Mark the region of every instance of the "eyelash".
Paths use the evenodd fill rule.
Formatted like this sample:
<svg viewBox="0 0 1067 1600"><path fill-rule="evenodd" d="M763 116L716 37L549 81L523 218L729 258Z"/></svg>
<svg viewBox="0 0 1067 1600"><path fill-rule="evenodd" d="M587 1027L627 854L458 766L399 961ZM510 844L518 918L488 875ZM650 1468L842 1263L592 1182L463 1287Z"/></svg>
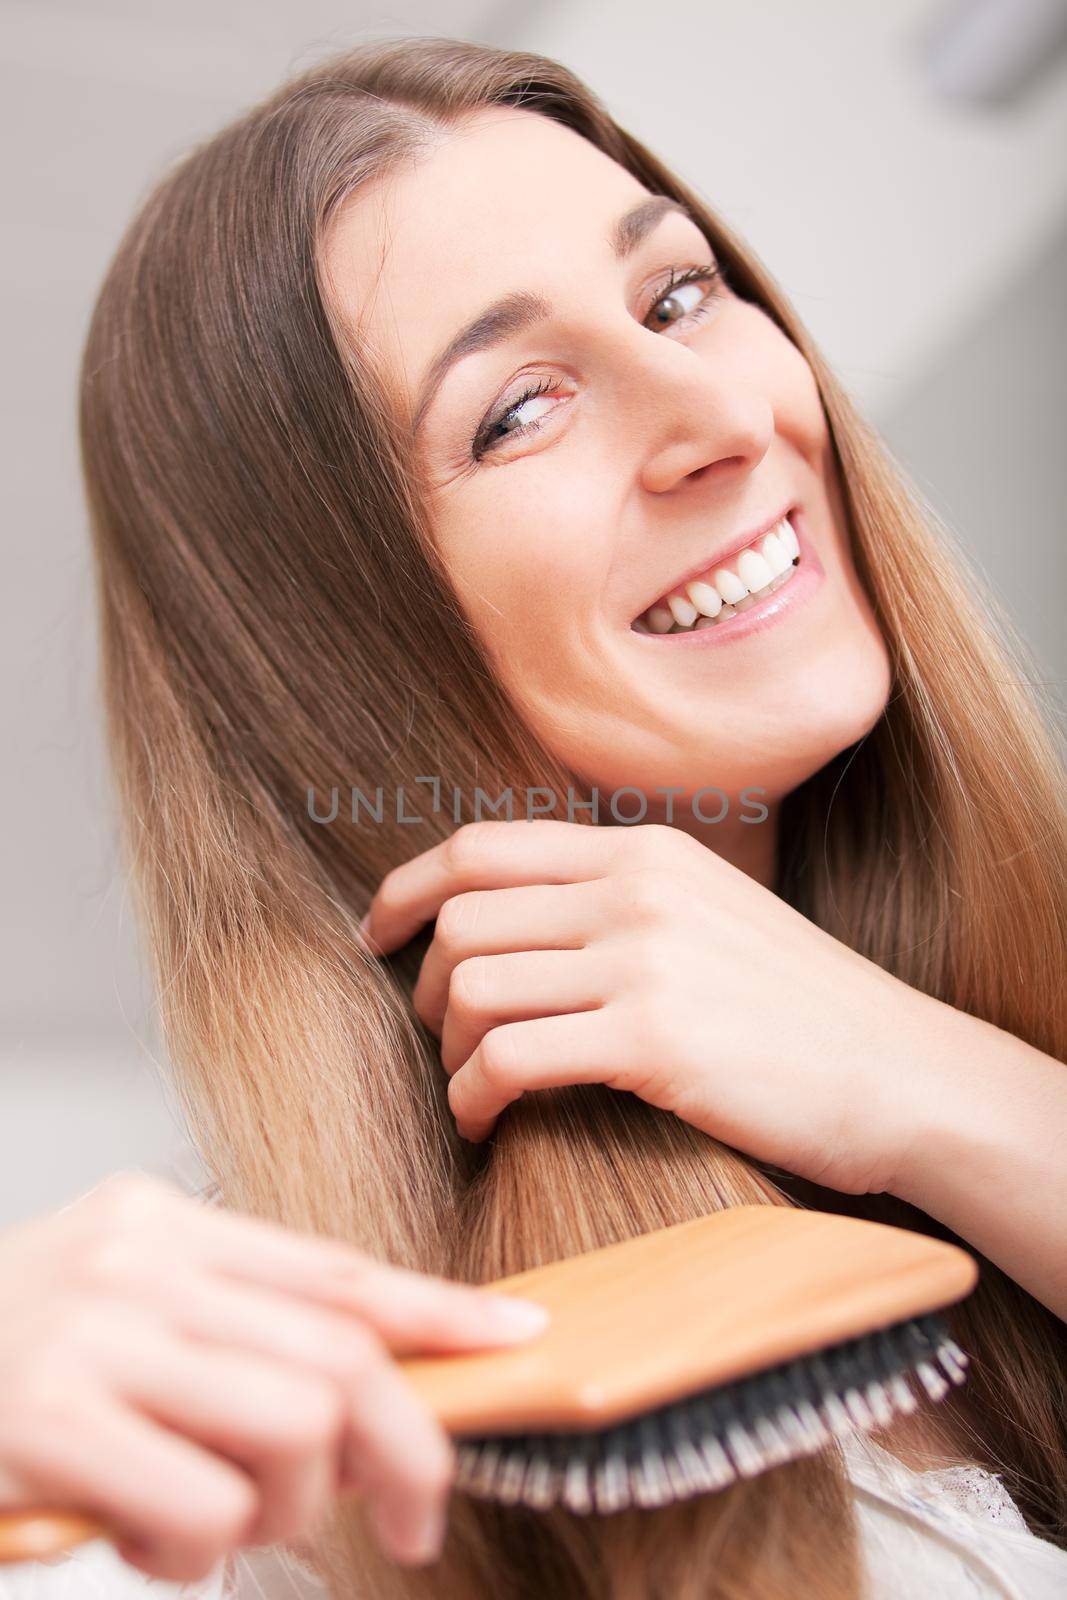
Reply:
<svg viewBox="0 0 1067 1600"><path fill-rule="evenodd" d="M542 394L552 387L555 380L544 377L539 383L532 384L500 410L480 423L470 442L470 456L477 463L506 439L518 438L537 430L539 423L524 424L493 442L488 438L492 430L530 400ZM705 301L676 321L697 320L707 314L709 301L722 285L722 270L713 263L678 271L672 269L667 284L659 289L647 312L646 317L677 288L690 283L699 282L709 284L709 294Z"/></svg>

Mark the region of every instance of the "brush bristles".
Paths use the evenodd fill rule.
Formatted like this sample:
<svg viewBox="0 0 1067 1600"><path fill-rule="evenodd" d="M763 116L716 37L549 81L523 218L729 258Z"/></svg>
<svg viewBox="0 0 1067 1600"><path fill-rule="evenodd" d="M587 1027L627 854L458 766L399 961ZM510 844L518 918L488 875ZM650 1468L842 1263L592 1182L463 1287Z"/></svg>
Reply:
<svg viewBox="0 0 1067 1600"><path fill-rule="evenodd" d="M656 1507L718 1489L823 1448L834 1436L881 1427L919 1404L907 1380L919 1383L926 1397L937 1402L965 1379L967 1359L939 1315L932 1314L887 1328L714 1389L703 1391L599 1432L542 1433L456 1440L457 1488L481 1498L543 1510L559 1503L577 1513L608 1513L631 1506Z"/></svg>

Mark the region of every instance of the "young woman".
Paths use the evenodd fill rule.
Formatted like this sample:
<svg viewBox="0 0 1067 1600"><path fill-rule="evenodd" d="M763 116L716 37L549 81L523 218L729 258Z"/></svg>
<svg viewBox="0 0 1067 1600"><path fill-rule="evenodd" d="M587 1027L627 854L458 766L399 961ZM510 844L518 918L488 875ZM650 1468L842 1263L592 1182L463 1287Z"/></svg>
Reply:
<svg viewBox="0 0 1067 1600"><path fill-rule="evenodd" d="M442 39L357 48L304 74L181 161L154 190L122 242L96 305L85 353L80 422L99 580L106 694L115 771L174 1064L223 1201L260 1219L330 1234L393 1264L478 1281L737 1203L816 1204L956 1237L980 1258L981 1287L953 1316L974 1374L957 1396L847 1452L832 1450L670 1509L582 1519L451 1499L444 1549L428 1567L397 1567L370 1538L360 1501L346 1500L308 1548L338 1596L856 1597L861 1593L1053 1593L1067 1568L1066 1050L1067 844L1060 755L972 573L859 419L770 277L712 213L556 62ZM965 1486L988 1496L987 1515L967 1515Z"/></svg>

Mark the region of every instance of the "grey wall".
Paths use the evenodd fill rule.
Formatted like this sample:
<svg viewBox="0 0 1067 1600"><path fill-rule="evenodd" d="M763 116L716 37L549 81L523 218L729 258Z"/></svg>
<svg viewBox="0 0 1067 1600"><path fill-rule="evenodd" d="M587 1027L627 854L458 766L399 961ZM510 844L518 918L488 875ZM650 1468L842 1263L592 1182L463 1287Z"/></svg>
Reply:
<svg viewBox="0 0 1067 1600"><path fill-rule="evenodd" d="M995 588L1036 657L1037 675L1060 719L1067 710L1067 222L992 303L932 356L909 390L880 421L885 438L939 512L962 539Z"/></svg>

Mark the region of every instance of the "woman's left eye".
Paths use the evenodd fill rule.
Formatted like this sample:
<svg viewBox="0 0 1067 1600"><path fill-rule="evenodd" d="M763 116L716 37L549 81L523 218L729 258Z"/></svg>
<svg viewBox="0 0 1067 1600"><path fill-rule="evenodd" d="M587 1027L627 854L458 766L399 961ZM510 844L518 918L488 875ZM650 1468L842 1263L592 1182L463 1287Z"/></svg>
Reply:
<svg viewBox="0 0 1067 1600"><path fill-rule="evenodd" d="M708 313L708 305L722 282L721 268L711 263L704 266L689 268L680 273L672 272L665 288L661 288L645 318L644 325L654 316L659 327L667 327L688 319L697 320ZM542 379L537 385L529 387L481 423L470 443L470 457L477 463L506 439L522 436L536 431L540 424L538 419L522 422L517 426L509 426L528 403L539 401L544 392L553 387L553 379ZM542 403L541 412L554 408Z"/></svg>
<svg viewBox="0 0 1067 1600"><path fill-rule="evenodd" d="M688 269L676 276L672 276L665 290L660 291L646 318L656 317L659 326L668 326L683 319L687 316L699 318L707 313L707 303L721 276L719 267L709 265L704 267ZM674 314L663 315L662 308L674 306ZM704 285L704 292L692 295Z"/></svg>

